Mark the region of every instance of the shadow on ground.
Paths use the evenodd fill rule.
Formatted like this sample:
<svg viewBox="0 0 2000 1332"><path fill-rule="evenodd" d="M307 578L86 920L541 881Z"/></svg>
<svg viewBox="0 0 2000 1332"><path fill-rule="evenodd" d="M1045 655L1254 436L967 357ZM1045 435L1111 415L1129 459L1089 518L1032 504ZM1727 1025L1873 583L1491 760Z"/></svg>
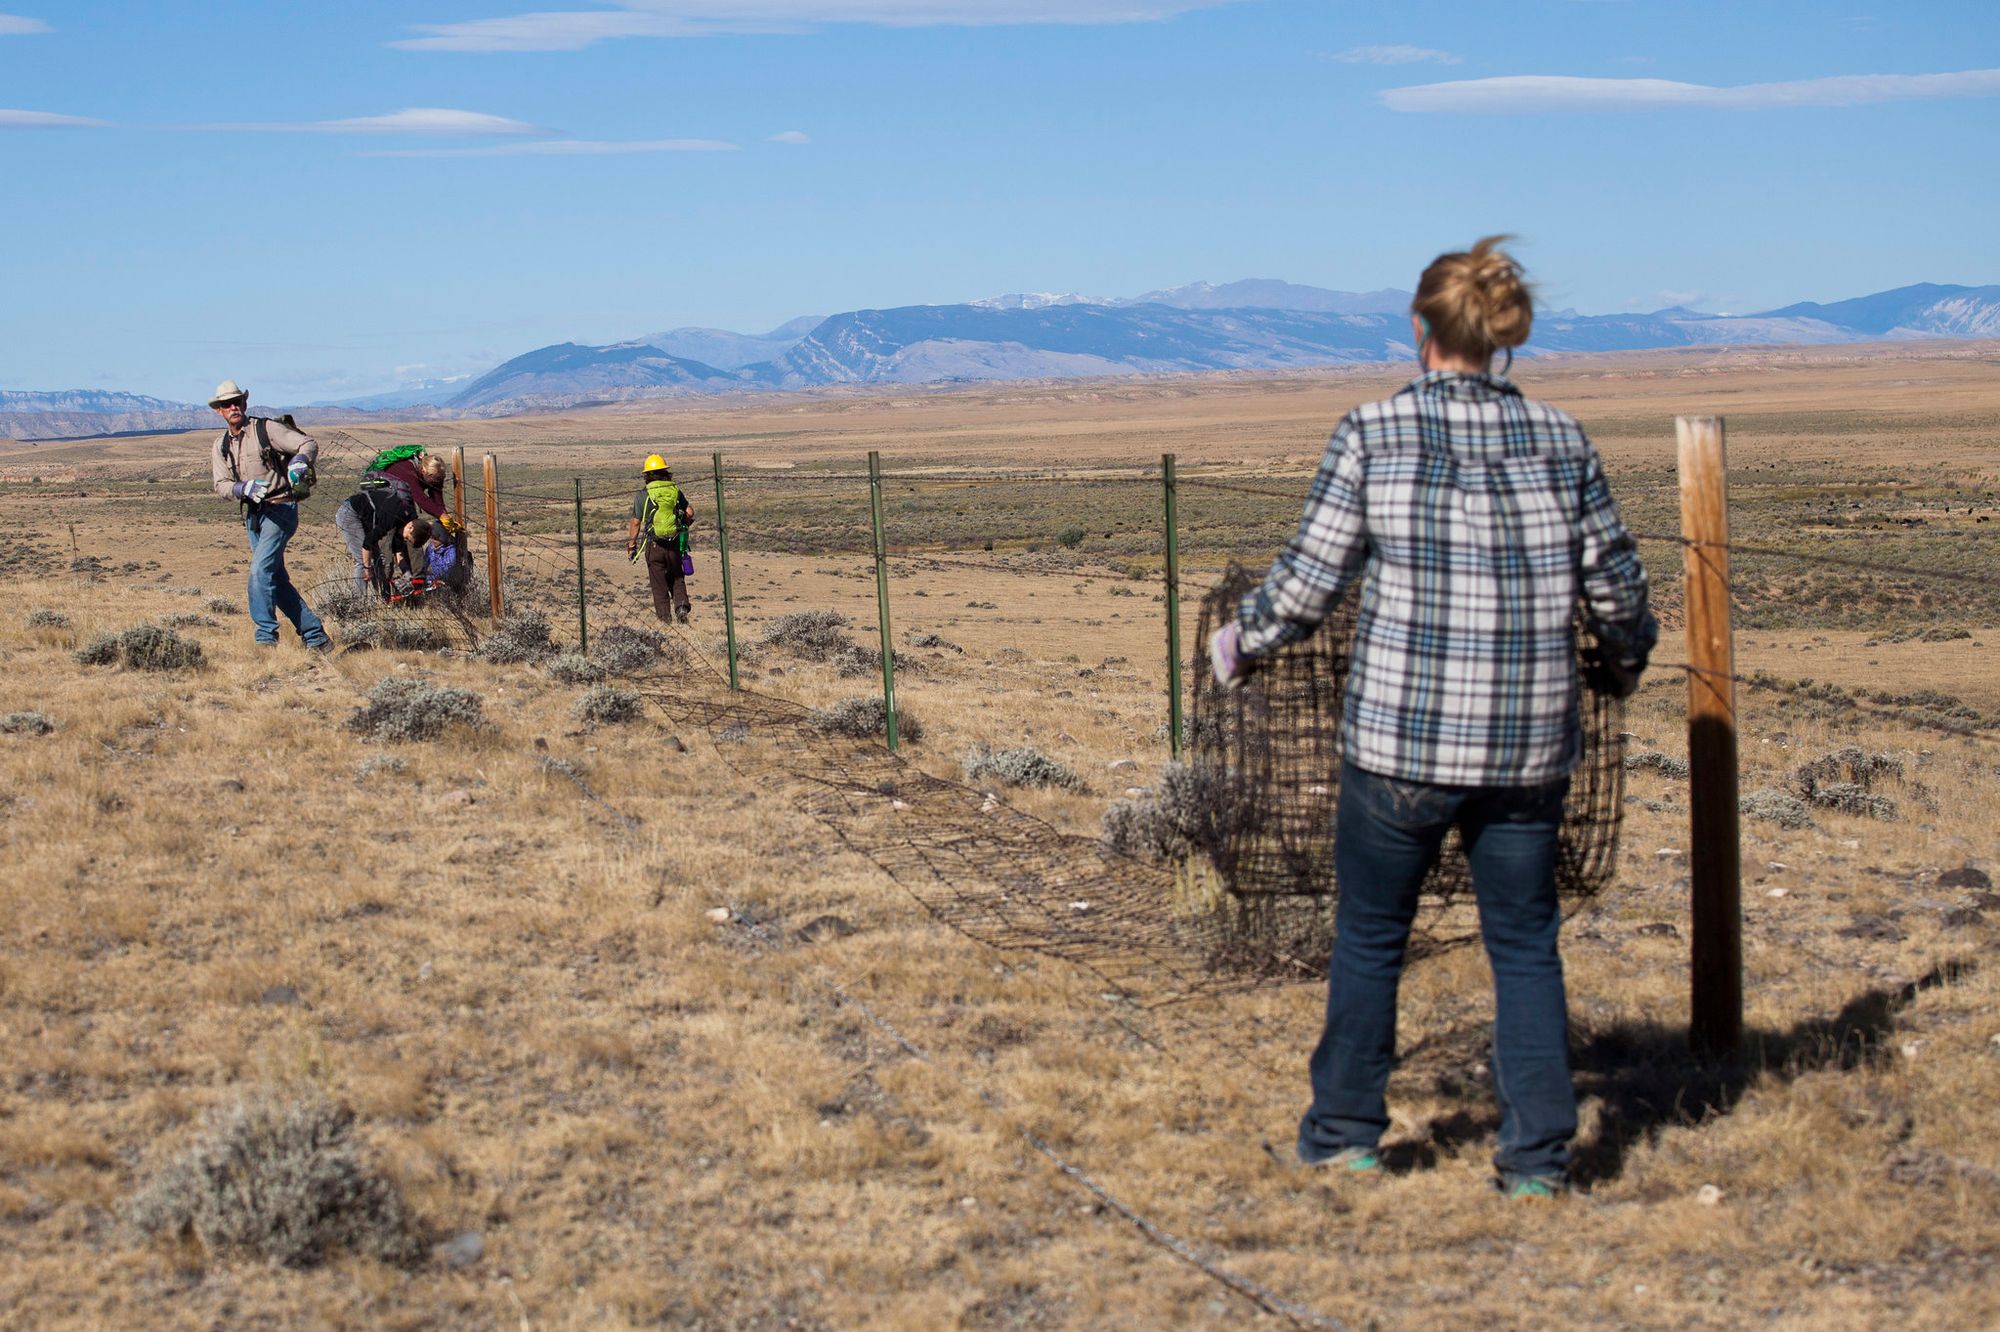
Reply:
<svg viewBox="0 0 2000 1332"><path fill-rule="evenodd" d="M1698 1124L1731 1113L1750 1086L1764 1078L1785 1084L1813 1071L1871 1068L1889 1058L1889 1039L1899 1015L1925 991L1958 981L1977 969L1974 961L1950 960L1902 986L1870 990L1850 1000L1834 1016L1807 1019L1784 1031L1748 1030L1740 1057L1720 1060L1693 1052L1684 1026L1647 1022L1620 1023L1598 1031L1579 1031L1571 1053L1579 1099L1597 1098L1601 1105L1596 1136L1577 1143L1572 1162L1573 1182L1583 1186L1620 1177L1630 1153L1673 1126ZM1385 1154L1392 1169L1428 1169L1443 1152L1493 1136L1499 1117L1489 1105L1458 1110L1430 1122L1426 1142L1390 1148ZM1406 1053L1405 1066L1415 1059L1463 1069L1480 1057L1488 1030L1484 1024L1421 1043ZM1448 1071L1431 1076L1431 1091L1448 1096L1491 1095L1490 1082L1474 1083Z"/></svg>

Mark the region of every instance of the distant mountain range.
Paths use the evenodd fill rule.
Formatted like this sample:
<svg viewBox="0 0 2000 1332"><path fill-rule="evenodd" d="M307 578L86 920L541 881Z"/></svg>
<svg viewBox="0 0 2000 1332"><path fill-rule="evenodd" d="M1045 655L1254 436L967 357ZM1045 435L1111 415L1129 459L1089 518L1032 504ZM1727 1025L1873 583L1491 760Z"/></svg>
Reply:
<svg viewBox="0 0 2000 1332"><path fill-rule="evenodd" d="M488 417L626 401L832 386L1087 377L1220 370L1268 370L1410 358L1407 291L1350 293L1257 278L1218 286L1202 282L1130 298L1096 299L1069 293L1020 293L962 304L855 311L793 320L761 335L683 327L601 347L566 343L531 350L476 377L418 382L399 391L303 407L323 422L379 412L409 417ZM1879 340L2000 338L2000 287L1920 284L1830 304L1802 303L1750 315L1715 315L1675 307L1643 314L1580 316L1571 311L1539 312L1528 353L1609 351L1751 344L1832 344ZM116 392L0 392L0 437L35 439L210 427L214 418L206 408Z"/></svg>

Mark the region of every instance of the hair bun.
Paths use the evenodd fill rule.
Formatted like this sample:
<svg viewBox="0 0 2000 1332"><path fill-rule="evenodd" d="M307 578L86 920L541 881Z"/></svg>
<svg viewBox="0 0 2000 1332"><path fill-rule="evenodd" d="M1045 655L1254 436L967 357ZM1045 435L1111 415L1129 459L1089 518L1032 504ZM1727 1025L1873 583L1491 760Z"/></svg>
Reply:
<svg viewBox="0 0 2000 1332"><path fill-rule="evenodd" d="M1425 270L1411 309L1426 319L1438 348L1466 359L1485 361L1498 349L1516 347L1526 342L1532 329L1533 299L1520 266L1499 246L1510 237L1495 235L1481 238L1470 251L1443 254Z"/></svg>

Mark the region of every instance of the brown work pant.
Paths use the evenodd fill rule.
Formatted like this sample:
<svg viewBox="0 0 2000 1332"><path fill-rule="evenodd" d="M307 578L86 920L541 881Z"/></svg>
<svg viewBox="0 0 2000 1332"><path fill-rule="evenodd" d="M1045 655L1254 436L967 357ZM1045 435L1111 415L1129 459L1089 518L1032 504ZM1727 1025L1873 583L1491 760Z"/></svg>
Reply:
<svg viewBox="0 0 2000 1332"><path fill-rule="evenodd" d="M662 622L673 623L674 610L687 611L690 605L678 550L656 539L648 538L645 557L655 614Z"/></svg>

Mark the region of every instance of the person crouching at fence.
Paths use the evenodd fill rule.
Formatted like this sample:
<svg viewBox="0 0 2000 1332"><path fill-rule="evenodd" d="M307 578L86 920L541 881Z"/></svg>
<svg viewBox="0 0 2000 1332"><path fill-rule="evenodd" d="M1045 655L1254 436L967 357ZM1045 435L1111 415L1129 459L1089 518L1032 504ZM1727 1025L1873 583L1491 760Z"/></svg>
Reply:
<svg viewBox="0 0 2000 1332"><path fill-rule="evenodd" d="M420 521L407 490L386 486L362 487L338 508L334 522L354 561L354 591L364 597L371 587L385 600L391 598L397 562L414 568L411 556L431 534L430 524Z"/></svg>
<svg viewBox="0 0 2000 1332"><path fill-rule="evenodd" d="M321 622L290 580L283 553L299 522L298 502L309 492L318 445L311 437L293 428L290 416L276 420L248 415L248 393L230 379L217 386L207 403L223 420L225 427L212 446L212 481L215 494L240 503L251 550L247 592L248 611L258 644L275 645L278 640L277 614L281 613L292 623L307 648L323 652L333 646Z"/></svg>
<svg viewBox="0 0 2000 1332"><path fill-rule="evenodd" d="M656 454L648 456L644 464L645 483L635 497L626 547L629 559L638 560L642 541L655 615L664 623L687 623L691 615L685 579L692 570L692 560L688 553L692 511L684 492L678 487L664 458Z"/></svg>
<svg viewBox="0 0 2000 1332"><path fill-rule="evenodd" d="M1335 836L1336 926L1324 1030L1310 1063L1312 1102L1296 1137L1299 1161L1354 1171L1378 1169L1377 1146L1388 1123L1385 1092L1394 1056L1397 992L1420 886L1453 826L1464 843L1497 995L1491 1064L1503 1115L1495 1160L1499 1186L1511 1197L1556 1197L1565 1187L1577 1113L1568 1060L1566 995L1557 938L1556 855L1568 779L1582 748L1573 616L1580 597L1598 646L1588 684L1623 696L1635 689L1657 635L1645 575L1589 438L1564 411L1526 398L1504 374L1531 330L1532 300L1520 270L1493 237L1430 264L1413 299L1412 332L1422 373L1392 398L1355 407L1333 432L1296 534L1210 644L1211 666L1223 686L1237 685L1262 657L1310 634L1353 580L1364 579L1343 718Z"/></svg>

